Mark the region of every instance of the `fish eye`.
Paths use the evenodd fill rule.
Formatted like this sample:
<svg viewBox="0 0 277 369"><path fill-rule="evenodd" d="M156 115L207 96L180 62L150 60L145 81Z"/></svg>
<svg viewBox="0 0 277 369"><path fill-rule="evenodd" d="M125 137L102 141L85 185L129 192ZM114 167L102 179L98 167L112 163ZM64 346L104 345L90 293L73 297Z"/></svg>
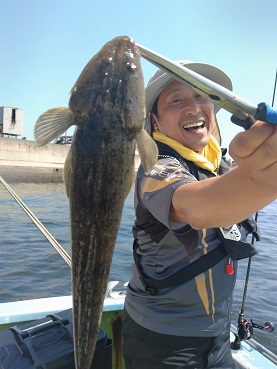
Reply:
<svg viewBox="0 0 277 369"><path fill-rule="evenodd" d="M127 68L132 71L135 71L137 68L137 66L133 63L127 63Z"/></svg>

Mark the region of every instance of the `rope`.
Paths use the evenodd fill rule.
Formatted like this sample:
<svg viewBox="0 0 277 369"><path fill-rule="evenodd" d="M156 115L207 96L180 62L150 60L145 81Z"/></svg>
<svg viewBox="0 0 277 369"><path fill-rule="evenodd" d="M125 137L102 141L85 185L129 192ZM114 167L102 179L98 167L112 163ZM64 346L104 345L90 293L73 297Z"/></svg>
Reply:
<svg viewBox="0 0 277 369"><path fill-rule="evenodd" d="M16 201L37 227L53 247L62 258L68 265L71 269L71 257L49 232L38 219L24 203L4 180L0 175L0 181L7 190Z"/></svg>

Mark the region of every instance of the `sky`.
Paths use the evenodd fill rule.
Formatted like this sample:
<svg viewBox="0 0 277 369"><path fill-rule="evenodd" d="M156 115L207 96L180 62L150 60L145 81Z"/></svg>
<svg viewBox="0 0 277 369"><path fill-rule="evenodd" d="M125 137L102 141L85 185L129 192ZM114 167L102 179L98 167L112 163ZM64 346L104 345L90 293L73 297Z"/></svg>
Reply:
<svg viewBox="0 0 277 369"><path fill-rule="evenodd" d="M277 63L277 0L134 0L130 1L120 0L115 1L101 0L1 0L0 38L1 45L0 62L0 105L24 110L23 136L30 140L34 139L33 131L35 123L40 114L49 108L68 105L70 91L85 65L101 48L107 42L115 37L124 35L132 37L136 42L173 60L184 59L213 64L223 70L231 77L235 93L256 104L261 102L272 103ZM227 147L235 134L242 130L229 121L231 114L221 109L218 115L222 138L222 146ZM145 85L156 70L156 66L143 59L142 64Z"/></svg>

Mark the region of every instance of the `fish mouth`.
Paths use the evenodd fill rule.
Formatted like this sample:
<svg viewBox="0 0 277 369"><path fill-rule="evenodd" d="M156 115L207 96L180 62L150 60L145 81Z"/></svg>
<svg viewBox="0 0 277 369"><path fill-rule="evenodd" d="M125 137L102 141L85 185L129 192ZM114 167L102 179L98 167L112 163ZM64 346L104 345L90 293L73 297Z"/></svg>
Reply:
<svg viewBox="0 0 277 369"><path fill-rule="evenodd" d="M204 120L200 120L196 122L187 123L182 126L184 130L190 132L194 131L194 132L198 131L202 131L204 129L205 125L205 121Z"/></svg>

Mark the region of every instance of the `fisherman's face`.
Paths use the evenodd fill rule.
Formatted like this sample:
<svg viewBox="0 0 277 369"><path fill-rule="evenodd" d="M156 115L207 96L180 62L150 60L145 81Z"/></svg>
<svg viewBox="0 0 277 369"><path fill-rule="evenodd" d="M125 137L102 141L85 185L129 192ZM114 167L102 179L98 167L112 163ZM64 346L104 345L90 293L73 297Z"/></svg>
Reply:
<svg viewBox="0 0 277 369"><path fill-rule="evenodd" d="M186 147L197 152L202 153L205 146L208 144L212 129L216 122L215 123L214 105L210 102L198 94L189 87L175 80L168 84L161 93L158 99L157 109L158 115L158 120L160 124L162 133L163 133L179 142ZM154 129L159 129L157 123L153 121Z"/></svg>

